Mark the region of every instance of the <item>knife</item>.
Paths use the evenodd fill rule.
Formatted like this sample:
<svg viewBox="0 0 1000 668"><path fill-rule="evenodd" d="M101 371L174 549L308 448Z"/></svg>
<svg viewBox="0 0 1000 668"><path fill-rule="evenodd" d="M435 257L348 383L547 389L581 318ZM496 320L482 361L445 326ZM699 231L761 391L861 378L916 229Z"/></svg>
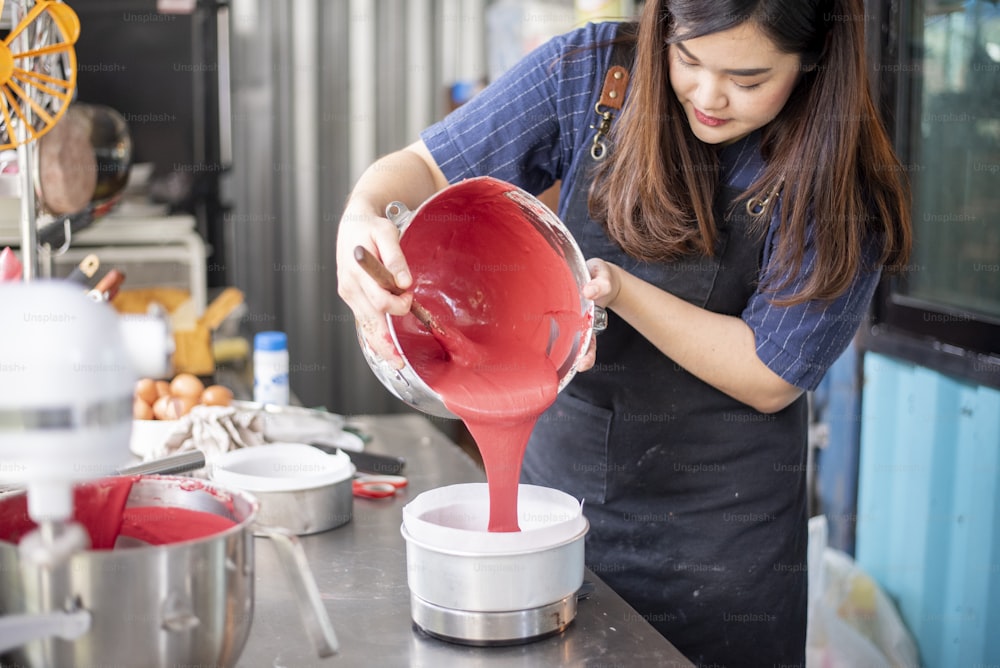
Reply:
<svg viewBox="0 0 1000 668"><path fill-rule="evenodd" d="M398 475L403 469L406 462L405 458L378 454L362 451L356 451L343 449L322 443L310 442L308 444L329 454L336 454L341 451L348 456L358 472L388 475Z"/></svg>
<svg viewBox="0 0 1000 668"><path fill-rule="evenodd" d="M81 284L89 288L97 271L100 266L100 260L96 254L89 254L68 274L67 280Z"/></svg>
<svg viewBox="0 0 1000 668"><path fill-rule="evenodd" d="M88 297L97 302L106 301L110 301L114 298L125 278L124 273L117 269L112 268L97 283L95 287L87 293Z"/></svg>

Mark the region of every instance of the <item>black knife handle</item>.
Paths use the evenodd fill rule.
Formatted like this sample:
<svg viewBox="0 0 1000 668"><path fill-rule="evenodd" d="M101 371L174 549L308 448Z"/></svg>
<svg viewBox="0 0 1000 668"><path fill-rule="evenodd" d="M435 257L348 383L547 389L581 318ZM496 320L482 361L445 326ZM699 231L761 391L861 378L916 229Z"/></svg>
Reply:
<svg viewBox="0 0 1000 668"><path fill-rule="evenodd" d="M335 446L318 443L309 444L329 454L335 454L343 451L350 459L355 466L358 472L385 475L397 475L403 470L406 460L401 457L382 455L364 451L357 451L342 449Z"/></svg>

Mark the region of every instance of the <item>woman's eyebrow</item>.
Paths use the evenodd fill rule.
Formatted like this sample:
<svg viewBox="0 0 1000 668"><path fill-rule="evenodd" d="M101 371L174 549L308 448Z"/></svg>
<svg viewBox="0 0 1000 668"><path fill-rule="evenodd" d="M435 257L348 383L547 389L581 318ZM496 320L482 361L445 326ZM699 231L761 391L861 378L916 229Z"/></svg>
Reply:
<svg viewBox="0 0 1000 668"><path fill-rule="evenodd" d="M729 69L723 70L724 73L735 76L754 76L767 73L771 71L771 68L749 68L747 69ZM686 48L682 42L674 42L675 46L685 54L689 58L696 61L700 60Z"/></svg>

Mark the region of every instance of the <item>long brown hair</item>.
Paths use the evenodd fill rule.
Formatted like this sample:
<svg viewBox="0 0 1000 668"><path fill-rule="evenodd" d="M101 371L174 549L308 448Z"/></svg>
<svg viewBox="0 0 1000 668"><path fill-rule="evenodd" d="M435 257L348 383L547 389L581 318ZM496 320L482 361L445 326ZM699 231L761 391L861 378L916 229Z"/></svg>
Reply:
<svg viewBox="0 0 1000 668"><path fill-rule="evenodd" d="M670 87L667 53L669 43L719 32L751 20L783 52L800 54L803 72L784 109L762 132L761 149L767 166L743 196L766 204L757 219L763 230L768 224L779 192L781 201L778 243L764 287L775 292L789 285L802 271L808 226L817 252L816 261L797 294L773 301L782 304L834 299L848 289L856 273L873 260L890 272L907 264L911 245L910 195L907 180L872 100L866 71L862 0L649 0L640 18L628 101L612 131L615 148L599 168L590 195L591 214L629 255L645 261L668 261L689 253L713 254L718 236L712 207L720 177L715 149L693 136L683 109ZM864 258L866 243L875 240L882 248L878 258Z"/></svg>

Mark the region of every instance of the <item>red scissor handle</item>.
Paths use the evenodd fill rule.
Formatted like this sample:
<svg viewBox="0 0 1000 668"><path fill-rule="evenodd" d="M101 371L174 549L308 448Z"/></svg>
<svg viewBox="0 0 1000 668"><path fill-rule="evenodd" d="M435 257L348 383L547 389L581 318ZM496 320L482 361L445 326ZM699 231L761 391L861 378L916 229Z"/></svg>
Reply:
<svg viewBox="0 0 1000 668"><path fill-rule="evenodd" d="M352 484L353 493L357 496L368 498L386 498L395 496L398 491L407 486L408 482L404 476L384 475L363 475L355 478Z"/></svg>

